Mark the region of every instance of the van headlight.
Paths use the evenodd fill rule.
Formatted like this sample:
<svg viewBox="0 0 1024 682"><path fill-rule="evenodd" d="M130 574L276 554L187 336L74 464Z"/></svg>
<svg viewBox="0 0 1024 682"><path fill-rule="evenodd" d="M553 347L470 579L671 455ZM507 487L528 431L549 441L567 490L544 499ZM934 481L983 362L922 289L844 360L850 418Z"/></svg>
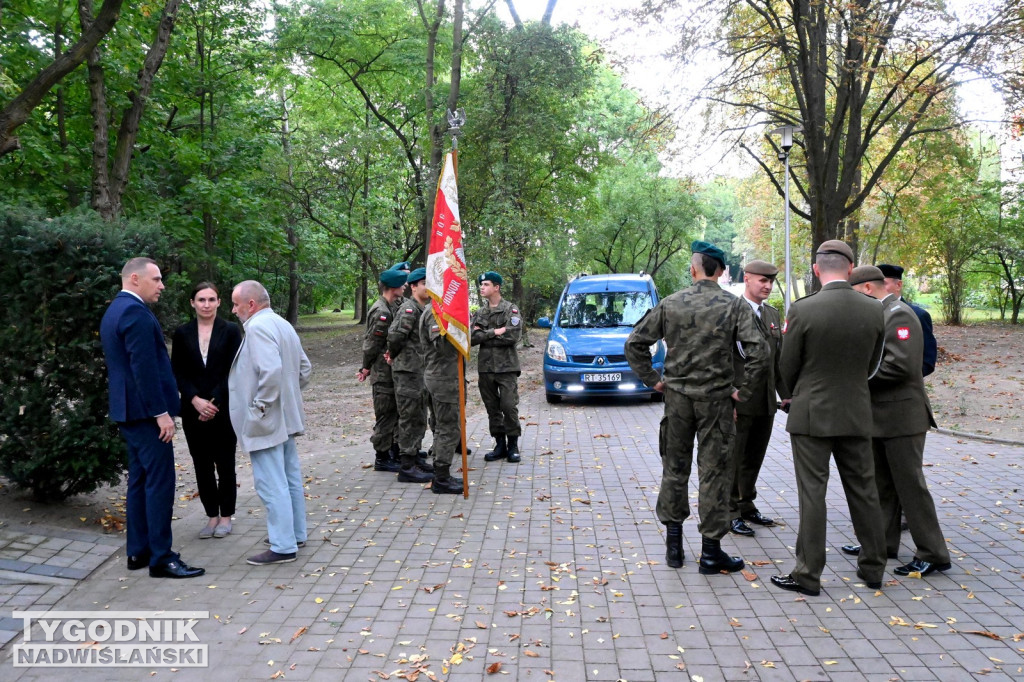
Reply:
<svg viewBox="0 0 1024 682"><path fill-rule="evenodd" d="M567 362L567 357L563 345L557 341L549 340L547 346L547 353L548 357L554 360L562 362Z"/></svg>

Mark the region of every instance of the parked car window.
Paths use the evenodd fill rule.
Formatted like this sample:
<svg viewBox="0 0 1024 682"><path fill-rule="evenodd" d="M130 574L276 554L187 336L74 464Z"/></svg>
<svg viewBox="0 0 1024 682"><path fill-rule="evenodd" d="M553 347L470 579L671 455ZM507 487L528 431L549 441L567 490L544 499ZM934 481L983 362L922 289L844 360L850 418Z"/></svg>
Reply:
<svg viewBox="0 0 1024 682"><path fill-rule="evenodd" d="M568 294L563 302L559 319L559 326L566 328L632 326L653 306L650 292L608 292Z"/></svg>

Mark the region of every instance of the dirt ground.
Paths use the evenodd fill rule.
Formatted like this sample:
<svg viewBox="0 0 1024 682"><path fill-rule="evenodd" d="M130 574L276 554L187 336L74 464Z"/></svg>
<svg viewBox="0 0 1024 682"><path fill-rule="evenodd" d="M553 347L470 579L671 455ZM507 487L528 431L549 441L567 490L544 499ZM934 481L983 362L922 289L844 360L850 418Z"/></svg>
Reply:
<svg viewBox="0 0 1024 682"><path fill-rule="evenodd" d="M940 427L1024 443L1024 425L1020 411L1024 404L1024 326L986 324L961 327L936 326L935 331L939 347L939 362L935 373L926 380L936 419ZM374 422L369 385L356 383L355 375L360 363L361 329L354 325L331 330L302 331L303 343L314 367L314 377L305 394L307 413L307 448L367 444L367 455L362 466L372 466L372 454L366 440ZM76 497L60 504L42 504L0 479L0 525L40 523L65 528L105 532L101 521L123 518L123 484ZM520 392L542 391L541 369L545 335L541 329L530 331L533 347L521 349L521 363L524 369L520 384ZM175 440L179 479L178 500L181 504L196 496L195 481L181 430ZM475 371L469 370L468 410L471 415L482 409L475 383ZM187 505L191 514L200 508L197 500Z"/></svg>

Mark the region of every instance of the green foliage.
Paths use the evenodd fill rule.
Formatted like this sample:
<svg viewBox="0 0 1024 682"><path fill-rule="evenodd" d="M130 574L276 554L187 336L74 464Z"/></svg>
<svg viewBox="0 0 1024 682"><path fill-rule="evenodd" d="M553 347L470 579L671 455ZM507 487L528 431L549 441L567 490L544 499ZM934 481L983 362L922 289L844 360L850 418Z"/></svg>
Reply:
<svg viewBox="0 0 1024 682"><path fill-rule="evenodd" d="M0 206L0 249L5 255L0 266L0 377L0 473L16 485L32 491L39 500L59 500L118 481L126 465L124 450L115 425L107 419L108 401L105 366L98 330L103 311L120 286L119 270L128 257L145 253L158 258L162 240L154 230L105 224L94 213L82 211L49 221L33 211Z"/></svg>

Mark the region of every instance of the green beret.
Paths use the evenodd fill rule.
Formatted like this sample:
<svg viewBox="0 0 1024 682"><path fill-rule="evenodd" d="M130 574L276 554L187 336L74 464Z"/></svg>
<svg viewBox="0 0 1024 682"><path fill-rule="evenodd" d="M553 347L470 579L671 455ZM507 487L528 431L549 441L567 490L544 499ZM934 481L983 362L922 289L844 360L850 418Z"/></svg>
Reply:
<svg viewBox="0 0 1024 682"><path fill-rule="evenodd" d="M882 271L877 267L869 265L855 267L848 281L851 286L868 282L876 282L880 283L884 281L884 276Z"/></svg>
<svg viewBox="0 0 1024 682"><path fill-rule="evenodd" d="M904 268L898 265L886 264L878 264L877 267L882 273L884 277L902 280L904 271Z"/></svg>
<svg viewBox="0 0 1024 682"><path fill-rule="evenodd" d="M489 281L499 286L503 284L503 280L502 276L498 273L493 271L488 271L478 276L478 284L481 284L485 281Z"/></svg>
<svg viewBox="0 0 1024 682"><path fill-rule="evenodd" d="M700 253L708 256L716 260L722 265L723 269L727 266L724 252L716 246L704 241L697 240L692 242L691 248L692 254Z"/></svg>
<svg viewBox="0 0 1024 682"><path fill-rule="evenodd" d="M407 283L411 285L412 284L419 281L425 280L426 276L426 270L423 266L410 272L407 278Z"/></svg>
<svg viewBox="0 0 1024 682"><path fill-rule="evenodd" d="M852 265L855 261L853 252L850 246L841 240L827 240L818 247L816 254L820 255L827 254L836 254L841 255L847 259Z"/></svg>
<svg viewBox="0 0 1024 682"><path fill-rule="evenodd" d="M389 270L400 271L404 271L408 272L410 269L410 263L407 261L403 261L395 264L390 267Z"/></svg>
<svg viewBox="0 0 1024 682"><path fill-rule="evenodd" d="M744 273L764 276L770 278L776 277L778 273L778 268L772 264L762 260L751 260L744 266Z"/></svg>
<svg viewBox="0 0 1024 682"><path fill-rule="evenodd" d="M383 285L389 288L398 288L404 286L407 280L407 274L399 270L389 269L380 273L379 280Z"/></svg>

